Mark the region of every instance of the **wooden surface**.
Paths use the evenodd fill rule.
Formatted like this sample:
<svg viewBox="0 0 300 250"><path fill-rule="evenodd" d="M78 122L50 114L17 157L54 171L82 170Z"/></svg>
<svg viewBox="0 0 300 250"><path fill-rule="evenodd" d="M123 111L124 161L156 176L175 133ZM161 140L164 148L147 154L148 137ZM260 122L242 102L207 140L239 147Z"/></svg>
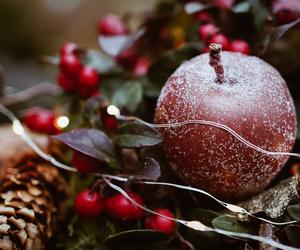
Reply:
<svg viewBox="0 0 300 250"><path fill-rule="evenodd" d="M0 126L0 175L3 175L2 174L9 162L18 159L23 153L28 152L32 151L28 145L18 136L13 132L11 126L9 125L4 125ZM34 141L40 146L44 148L46 148L48 144L48 137L43 135L31 134L30 134Z"/></svg>

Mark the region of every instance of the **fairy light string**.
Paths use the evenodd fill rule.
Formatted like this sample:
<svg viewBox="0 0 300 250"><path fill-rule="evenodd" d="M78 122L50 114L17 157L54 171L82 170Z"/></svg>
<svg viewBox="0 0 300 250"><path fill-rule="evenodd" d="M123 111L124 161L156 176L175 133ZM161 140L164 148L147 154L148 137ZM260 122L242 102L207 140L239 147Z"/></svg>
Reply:
<svg viewBox="0 0 300 250"><path fill-rule="evenodd" d="M255 235L243 233L239 233L225 230L212 228L205 225L199 221L189 221L172 218L156 212L137 203L120 187L112 183L110 180L114 180L123 182L127 182L131 178L127 177L117 176L97 173L96 175L100 177L113 189L123 195L134 204L149 213L158 215L174 221L192 229L199 231L206 232L212 231L230 237L236 237L254 240L267 244L271 246L286 250L293 250L297 249L280 243L271 239ZM292 156L300 158L300 154L296 153L282 152L274 152L265 150L249 142L230 128L225 125L211 121L201 120L191 120L168 124L154 124L144 121L137 117L131 116L125 116L121 115L119 109L112 105L108 107L110 112L109 113L114 115L117 119L125 121L136 121L153 128L168 128L188 125L193 124L208 125L223 129L231 134L248 146L265 154L272 155L279 155ZM46 153L36 144L26 132L21 122L10 110L0 103L0 112L8 118L11 122L14 133L22 138L33 151L37 153L40 157L49 162L58 168L73 172L78 172L75 168L62 163L55 159L53 156ZM297 221L292 221L281 223L270 221L252 214L242 207L222 201L205 191L197 188L171 183L165 182L139 181L134 182L149 185L157 185L168 186L176 188L195 192L203 194L211 198L230 211L237 214L246 214L262 221L275 225L285 225L294 223Z"/></svg>

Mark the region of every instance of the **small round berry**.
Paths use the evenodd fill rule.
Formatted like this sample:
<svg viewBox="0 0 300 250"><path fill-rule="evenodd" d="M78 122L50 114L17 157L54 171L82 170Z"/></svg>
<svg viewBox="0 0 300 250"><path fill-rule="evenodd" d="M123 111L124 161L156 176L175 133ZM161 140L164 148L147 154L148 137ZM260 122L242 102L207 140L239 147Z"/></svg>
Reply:
<svg viewBox="0 0 300 250"><path fill-rule="evenodd" d="M126 25L122 22L118 16L112 14L108 14L110 15L107 15L100 20L99 27L99 33L103 35L110 36L123 35L128 33L128 31Z"/></svg>
<svg viewBox="0 0 300 250"><path fill-rule="evenodd" d="M215 24L209 23L208 24L204 24L200 26L199 25L198 32L199 38L204 41L206 41L219 32L219 28L214 25Z"/></svg>
<svg viewBox="0 0 300 250"><path fill-rule="evenodd" d="M140 219L143 217L143 210L139 207L134 204L121 194L118 194L112 197L111 197L106 200L106 210L108 214L117 219L127 221L127 220ZM128 195L137 203L143 206L143 202L141 197L137 194L133 192L129 192Z"/></svg>
<svg viewBox="0 0 300 250"><path fill-rule="evenodd" d="M96 69L90 66L83 66L79 73L78 81L80 86L83 86L94 89L97 89L99 85L99 82L100 78L98 73Z"/></svg>
<svg viewBox="0 0 300 250"><path fill-rule="evenodd" d="M150 64L149 60L148 60L144 58L139 58L133 66L133 67L132 71L134 75L139 76L141 76L147 74Z"/></svg>
<svg viewBox="0 0 300 250"><path fill-rule="evenodd" d="M235 0L215 0L215 5L220 8L223 9L230 9L234 3Z"/></svg>
<svg viewBox="0 0 300 250"><path fill-rule="evenodd" d="M250 54L250 49L249 45L246 41L242 40L233 40L230 45L230 51L235 52L239 52L243 54L247 54L246 55Z"/></svg>
<svg viewBox="0 0 300 250"><path fill-rule="evenodd" d="M75 80L73 78L62 72L60 72L57 77L57 81L60 86L67 92L73 92L75 90L76 84Z"/></svg>
<svg viewBox="0 0 300 250"><path fill-rule="evenodd" d="M230 42L228 38L223 34L216 34L216 35L212 37L209 41L209 44L213 43L217 43L222 45L222 50L227 51L230 49Z"/></svg>
<svg viewBox="0 0 300 250"><path fill-rule="evenodd" d="M60 67L64 73L68 74L69 75L74 76L78 75L79 72L81 68L81 65L79 57L75 56L77 55L67 54L69 55L65 55L60 58Z"/></svg>
<svg viewBox="0 0 300 250"><path fill-rule="evenodd" d="M99 164L99 161L93 158L78 151L74 151L73 153L72 160L72 165L77 169L79 173L87 173L94 172Z"/></svg>
<svg viewBox="0 0 300 250"><path fill-rule="evenodd" d="M115 58L118 64L119 64L126 68L132 68L134 64L135 65L138 60L138 56L137 52L135 48L130 48L122 52Z"/></svg>
<svg viewBox="0 0 300 250"><path fill-rule="evenodd" d="M117 121L115 116L107 114L103 114L102 116L101 114L101 120L103 125L105 129L112 132L116 131L117 127Z"/></svg>
<svg viewBox="0 0 300 250"><path fill-rule="evenodd" d="M63 56L73 54L75 55L77 53L75 52L79 50L79 48L75 43L70 42L66 43L60 48L60 56Z"/></svg>
<svg viewBox="0 0 300 250"><path fill-rule="evenodd" d="M193 15L196 20L200 22L205 23L203 22L207 23L212 21L212 17L211 16L208 12L204 11L199 11L201 12L198 12Z"/></svg>
<svg viewBox="0 0 300 250"><path fill-rule="evenodd" d="M149 229L156 230L163 232L169 235L171 235L174 231L176 225L174 221L158 215L154 214L148 217L145 222L145 228ZM170 218L175 218L173 213L170 210L161 208L160 209L156 209L155 212L156 212Z"/></svg>
<svg viewBox="0 0 300 250"><path fill-rule="evenodd" d="M56 134L60 132L59 128L55 126L56 117L55 116L51 111L39 108L34 108L27 111L24 116L24 124L30 129L37 132L49 134Z"/></svg>
<svg viewBox="0 0 300 250"><path fill-rule="evenodd" d="M88 217L95 217L99 216L102 212L104 207L104 200L101 195L97 192L93 190L89 189L86 189L77 194L77 195L74 202L74 207L75 211L79 216Z"/></svg>

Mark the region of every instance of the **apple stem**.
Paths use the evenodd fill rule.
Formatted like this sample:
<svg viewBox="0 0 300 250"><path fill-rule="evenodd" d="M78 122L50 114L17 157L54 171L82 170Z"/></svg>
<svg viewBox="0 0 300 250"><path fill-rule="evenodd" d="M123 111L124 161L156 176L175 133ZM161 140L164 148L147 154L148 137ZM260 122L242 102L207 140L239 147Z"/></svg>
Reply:
<svg viewBox="0 0 300 250"><path fill-rule="evenodd" d="M213 43L209 45L210 52L209 57L209 63L214 69L217 77L217 81L220 83L223 83L224 81L224 71L223 66L221 62L221 57L220 53L222 50L222 46L221 44Z"/></svg>

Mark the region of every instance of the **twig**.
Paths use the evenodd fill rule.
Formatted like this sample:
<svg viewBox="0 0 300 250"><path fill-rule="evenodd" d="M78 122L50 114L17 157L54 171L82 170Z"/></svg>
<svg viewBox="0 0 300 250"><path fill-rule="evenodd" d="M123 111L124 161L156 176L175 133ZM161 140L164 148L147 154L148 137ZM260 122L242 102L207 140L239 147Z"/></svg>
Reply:
<svg viewBox="0 0 300 250"><path fill-rule="evenodd" d="M184 244L191 250L196 250L196 249L191 242L187 241L179 232L180 231L176 230L176 234L179 240Z"/></svg>
<svg viewBox="0 0 300 250"><path fill-rule="evenodd" d="M57 85L49 83L41 83L36 85L19 92L18 93L0 97L0 103L6 106L13 105L19 103L24 102L37 96L41 96L45 95L52 96L56 96L60 94L61 90Z"/></svg>
<svg viewBox="0 0 300 250"><path fill-rule="evenodd" d="M277 237L275 236L276 230L275 226L268 223L264 223L264 222L260 224L259 235L262 237L268 238L273 240L278 241ZM276 250L277 248L266 244L261 242L259 244L259 250Z"/></svg>

